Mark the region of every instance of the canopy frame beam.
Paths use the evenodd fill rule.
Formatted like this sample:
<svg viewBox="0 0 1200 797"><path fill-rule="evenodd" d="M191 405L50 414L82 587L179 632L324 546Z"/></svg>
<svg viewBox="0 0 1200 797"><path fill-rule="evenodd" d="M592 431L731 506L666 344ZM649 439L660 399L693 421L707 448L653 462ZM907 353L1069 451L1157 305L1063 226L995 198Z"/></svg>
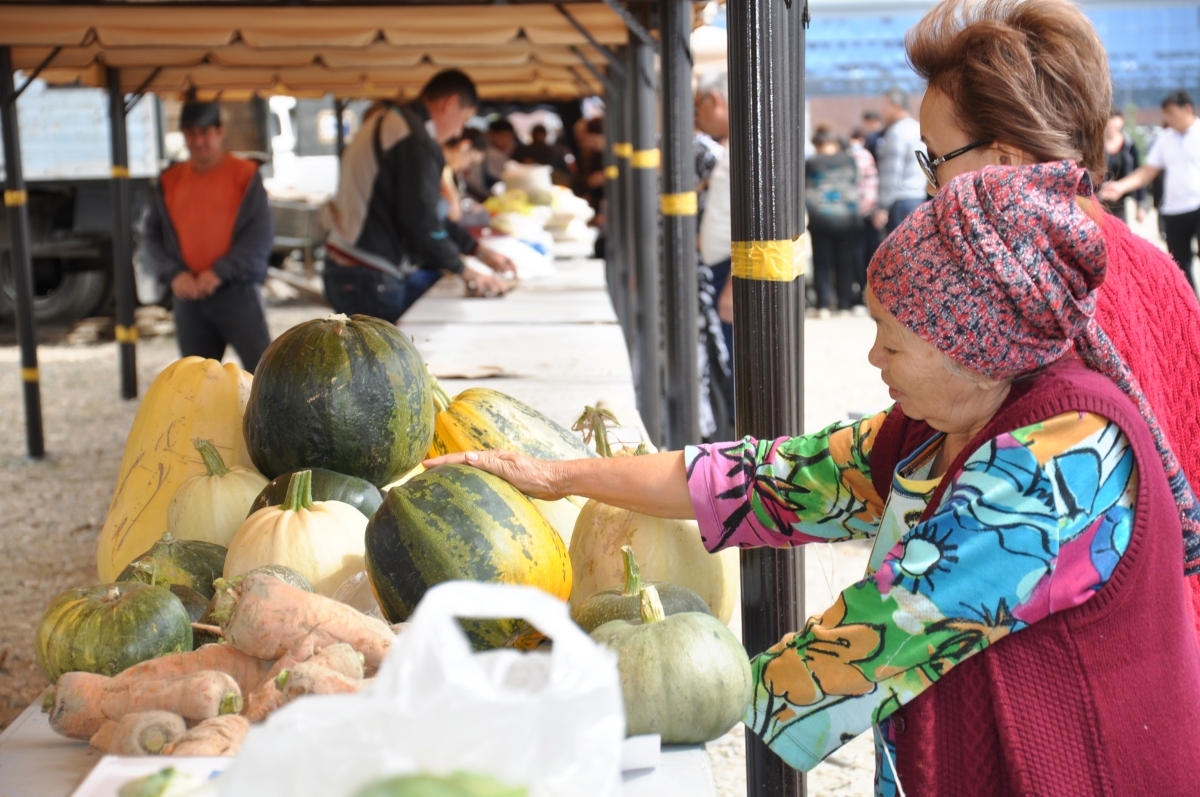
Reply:
<svg viewBox="0 0 1200 797"><path fill-rule="evenodd" d="M593 48L597 49L608 62L611 68L620 75L624 76L624 67L619 56L610 48L598 41L590 31L560 3L556 3L555 8L588 42ZM584 58L576 46L572 46L572 50L581 58Z"/></svg>
<svg viewBox="0 0 1200 797"><path fill-rule="evenodd" d="M604 3L620 17L630 31L642 44L651 49L654 54L659 54L658 42L625 5L619 0L604 0Z"/></svg>

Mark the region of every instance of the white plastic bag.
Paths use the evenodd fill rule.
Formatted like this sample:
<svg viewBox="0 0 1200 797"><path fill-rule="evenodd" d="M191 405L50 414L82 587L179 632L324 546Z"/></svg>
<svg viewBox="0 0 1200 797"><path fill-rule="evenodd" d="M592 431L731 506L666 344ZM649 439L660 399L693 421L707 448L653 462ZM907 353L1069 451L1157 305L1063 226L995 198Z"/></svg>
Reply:
<svg viewBox="0 0 1200 797"><path fill-rule="evenodd" d="M532 587L448 581L429 590L417 608L406 631L398 637L371 687L358 694L306 698L293 702L250 731L240 755L221 780L220 797L347 797L378 778L419 771L446 774L460 769L487 774L511 785L526 787L532 797L617 797L621 794L620 758L624 731L623 707L615 654L594 644L569 618L566 604ZM552 652L524 653L506 649L473 654L457 618L524 618L554 641Z"/></svg>

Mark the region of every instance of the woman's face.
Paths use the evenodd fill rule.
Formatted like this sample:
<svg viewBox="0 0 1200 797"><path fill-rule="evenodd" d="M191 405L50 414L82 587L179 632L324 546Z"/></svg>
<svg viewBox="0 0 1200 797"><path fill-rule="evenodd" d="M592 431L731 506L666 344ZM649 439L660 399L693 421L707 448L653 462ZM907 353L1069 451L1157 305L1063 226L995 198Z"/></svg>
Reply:
<svg viewBox="0 0 1200 797"><path fill-rule="evenodd" d="M950 434L974 435L988 422L1007 394L1008 384L984 378L970 379L949 370L944 357L936 348L902 325L878 301L869 287L866 294L867 305L877 328L876 338L868 357L870 363L880 369L882 380L888 385L890 397L899 404L910 419L923 420L936 430Z"/></svg>
<svg viewBox="0 0 1200 797"><path fill-rule="evenodd" d="M947 95L936 89L929 89L925 95L920 110L921 137L926 145L930 161L974 143L956 123L954 103ZM1029 165L1037 161L1026 153L993 141L988 145L971 150L940 165L937 169L939 186L944 187L956 176L964 173L978 171L988 165ZM931 195L938 191L931 185L927 185L928 190Z"/></svg>

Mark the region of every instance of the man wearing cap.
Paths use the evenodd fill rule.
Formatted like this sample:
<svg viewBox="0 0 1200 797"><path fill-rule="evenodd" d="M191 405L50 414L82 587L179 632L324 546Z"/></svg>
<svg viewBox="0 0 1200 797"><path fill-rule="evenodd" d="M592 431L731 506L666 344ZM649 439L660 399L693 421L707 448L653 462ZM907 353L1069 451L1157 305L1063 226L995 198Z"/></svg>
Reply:
<svg viewBox="0 0 1200 797"><path fill-rule="evenodd" d="M180 123L190 159L167 168L161 175L143 226L143 252L148 265L173 292L176 333L181 355L221 359L228 345L232 345L246 370L253 371L270 340L261 292L273 243L273 226L266 194L256 164L224 151L225 132L217 103L185 102Z"/></svg>
<svg viewBox="0 0 1200 797"><path fill-rule="evenodd" d="M327 298L338 313L367 314L393 323L446 272L459 275L472 293L487 297L503 295L508 286L498 275L466 268L462 255L475 255L494 272L516 272L511 260L482 246L466 229L438 215L444 157L440 144L461 135L465 122L473 116L479 103L473 82L462 72L449 69L431 78L415 101L405 105L390 105L368 119L342 154L338 193L325 209L325 221L329 229L324 279Z"/></svg>

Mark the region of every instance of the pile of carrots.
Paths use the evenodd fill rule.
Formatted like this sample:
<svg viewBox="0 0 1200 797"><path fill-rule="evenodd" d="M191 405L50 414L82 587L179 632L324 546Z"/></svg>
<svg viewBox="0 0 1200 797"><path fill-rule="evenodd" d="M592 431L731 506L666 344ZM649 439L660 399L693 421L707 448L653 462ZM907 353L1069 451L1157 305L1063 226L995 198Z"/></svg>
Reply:
<svg viewBox="0 0 1200 797"><path fill-rule="evenodd" d="M270 712L301 696L357 692L382 661L396 635L392 627L345 604L295 587L267 573L252 573L232 589L233 609L220 629L224 641L142 662L112 677L81 672L64 673L50 691L42 708L49 713L51 728L69 738L86 739L101 752L125 755L235 756L252 722L264 720Z"/></svg>

